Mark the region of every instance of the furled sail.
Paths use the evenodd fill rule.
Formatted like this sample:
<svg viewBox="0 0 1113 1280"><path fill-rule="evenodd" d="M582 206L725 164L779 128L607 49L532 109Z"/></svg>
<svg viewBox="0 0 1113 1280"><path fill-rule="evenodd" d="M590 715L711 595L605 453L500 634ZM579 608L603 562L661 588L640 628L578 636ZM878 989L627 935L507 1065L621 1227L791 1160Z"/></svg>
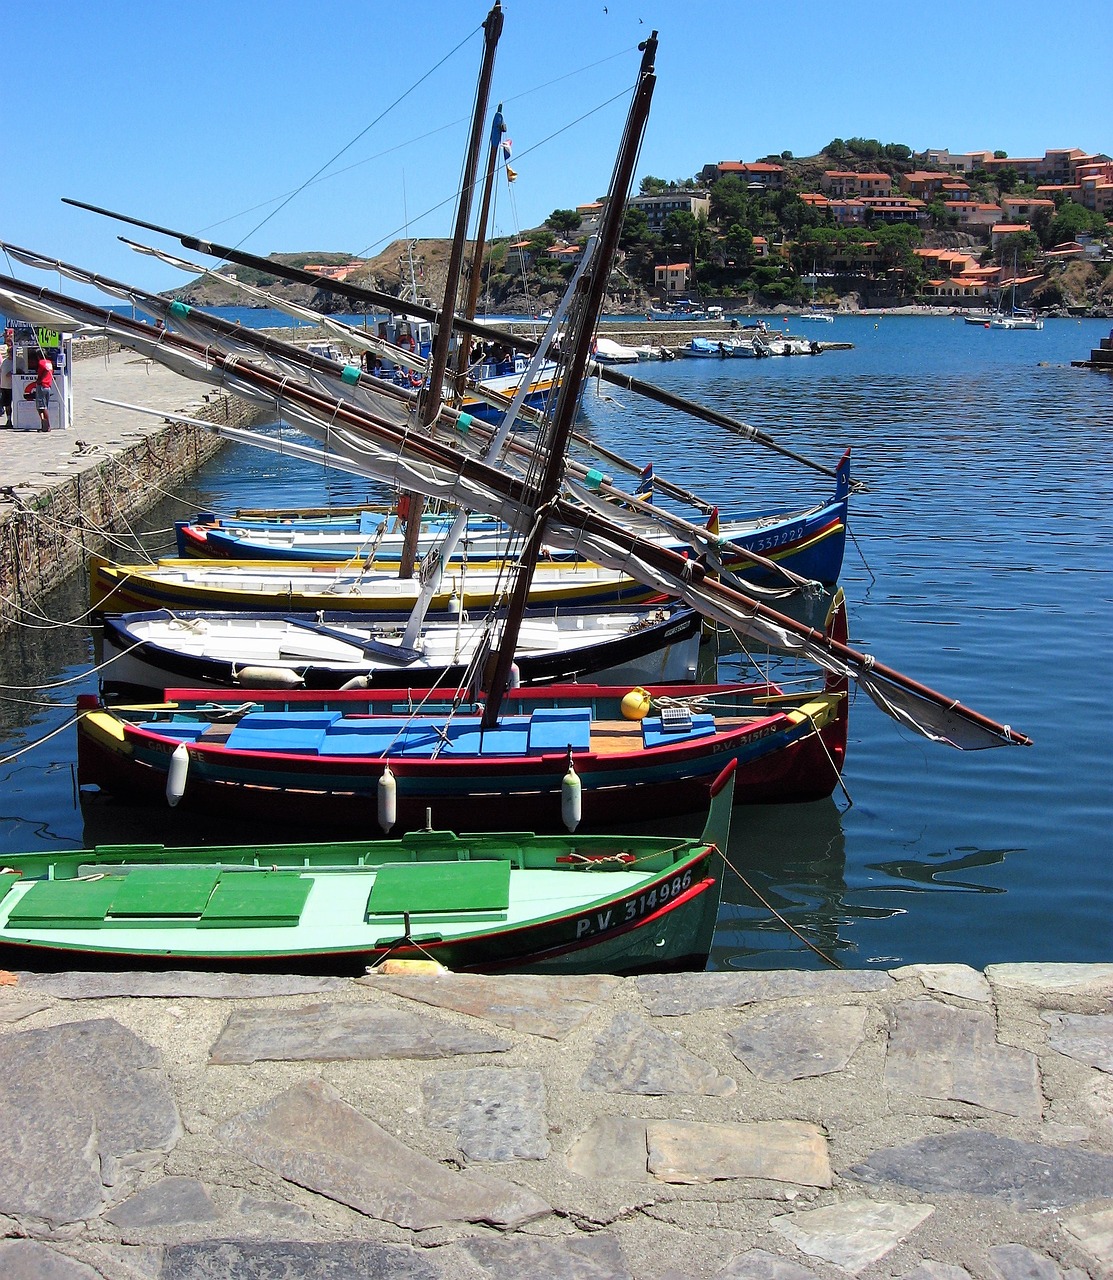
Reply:
<svg viewBox="0 0 1113 1280"><path fill-rule="evenodd" d="M400 429L372 412L291 379L285 379L247 359L111 313L78 300L7 277L0 277L0 299L8 313L49 327L72 321L97 327L128 346L186 376L211 383L252 402L273 407L361 474L502 519L518 533L528 534L536 518L536 492L521 477L468 455L444 425L439 436ZM547 511L546 539L688 603L748 641L798 655L857 681L884 712L928 737L967 749L1030 741L1026 737L777 612L711 576L701 563L641 539L615 521L617 514L599 513L560 495ZM467 434L457 418L455 436Z"/></svg>

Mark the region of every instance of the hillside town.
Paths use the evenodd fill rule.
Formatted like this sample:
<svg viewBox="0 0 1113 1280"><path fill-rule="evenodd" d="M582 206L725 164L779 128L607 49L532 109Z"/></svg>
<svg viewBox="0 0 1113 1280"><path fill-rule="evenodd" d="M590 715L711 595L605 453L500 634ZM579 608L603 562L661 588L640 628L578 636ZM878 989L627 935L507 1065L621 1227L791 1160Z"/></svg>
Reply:
<svg viewBox="0 0 1113 1280"><path fill-rule="evenodd" d="M1113 225L1113 159L1074 148L1049 150L1040 158L1016 158L988 151L954 154L944 149L913 153L906 147L863 139L835 140L818 156L797 162L790 154L748 162L725 160L704 165L693 179L669 182L647 177L628 205L616 288L636 306L639 286L660 304L694 295L727 303L879 306L915 303L967 308L993 305L1004 289L1044 310L1088 311L1113 305ZM603 207L597 200L575 207L576 226L566 211L556 210L542 229L507 247L503 275L516 256L541 284L555 273L545 263L574 264ZM495 269L489 277L496 289L501 275Z"/></svg>
<svg viewBox="0 0 1113 1280"><path fill-rule="evenodd" d="M955 154L943 148L914 152L907 146L863 138L835 139L814 157L795 158L789 152L752 161L719 160L680 180L642 177L638 194L628 199L618 258L610 280L607 311L634 315L673 309L692 297L732 312L820 307L849 310L907 307L993 309L1007 293L1011 305L1030 306L1044 314L1113 316L1113 158L1075 148L1048 149L1042 157L1019 158L988 150ZM513 237L494 238L485 248L480 306L489 311L536 314L555 304L605 209L604 198L554 210L542 225ZM336 280L351 279L406 298L438 294L449 242L424 239L393 242L374 259L324 253L274 256ZM184 301L215 304L240 301L232 290L196 281L175 293ZM224 269L227 276L289 292L277 279L242 269ZM313 305L330 306L329 295L318 294ZM332 308L348 309L338 296Z"/></svg>

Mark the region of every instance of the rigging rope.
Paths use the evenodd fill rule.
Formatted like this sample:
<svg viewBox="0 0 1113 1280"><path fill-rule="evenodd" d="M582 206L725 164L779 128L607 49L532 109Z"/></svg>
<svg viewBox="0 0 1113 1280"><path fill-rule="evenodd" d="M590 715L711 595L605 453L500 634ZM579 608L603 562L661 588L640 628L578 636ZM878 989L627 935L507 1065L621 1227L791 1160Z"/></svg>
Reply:
<svg viewBox="0 0 1113 1280"><path fill-rule="evenodd" d="M313 182L323 174L332 164L428 79L447 61L476 35L483 28L482 24L468 33L459 43L389 105L372 121L342 147L253 228L242 236L235 248L240 248L249 238L255 234Z"/></svg>

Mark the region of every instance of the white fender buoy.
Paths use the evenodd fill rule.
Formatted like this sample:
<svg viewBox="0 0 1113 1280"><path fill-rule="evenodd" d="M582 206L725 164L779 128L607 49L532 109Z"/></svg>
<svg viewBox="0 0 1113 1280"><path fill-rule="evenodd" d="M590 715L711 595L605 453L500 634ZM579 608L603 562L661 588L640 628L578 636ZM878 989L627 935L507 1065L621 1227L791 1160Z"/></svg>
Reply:
<svg viewBox="0 0 1113 1280"><path fill-rule="evenodd" d="M358 689L362 690L370 688L370 678L366 675L356 675L340 686L341 690Z"/></svg>
<svg viewBox="0 0 1113 1280"><path fill-rule="evenodd" d="M291 668L274 667L247 665L234 670L233 675L236 683L253 688L292 688L304 686L304 678Z"/></svg>
<svg viewBox="0 0 1113 1280"><path fill-rule="evenodd" d="M397 819L397 787L395 776L387 765L378 782L377 797L378 821L384 833L389 833L396 823Z"/></svg>
<svg viewBox="0 0 1113 1280"><path fill-rule="evenodd" d="M582 815L582 784L569 758L568 769L562 780L561 789L561 814L563 822L569 832L574 832L580 823Z"/></svg>
<svg viewBox="0 0 1113 1280"><path fill-rule="evenodd" d="M175 807L184 795L186 785L189 763L189 756L186 744L182 741L175 748L172 754L166 782L166 796L170 806Z"/></svg>
<svg viewBox="0 0 1113 1280"><path fill-rule="evenodd" d="M508 689L515 690L521 686L521 677L520 670L516 662L512 662L508 674Z"/></svg>

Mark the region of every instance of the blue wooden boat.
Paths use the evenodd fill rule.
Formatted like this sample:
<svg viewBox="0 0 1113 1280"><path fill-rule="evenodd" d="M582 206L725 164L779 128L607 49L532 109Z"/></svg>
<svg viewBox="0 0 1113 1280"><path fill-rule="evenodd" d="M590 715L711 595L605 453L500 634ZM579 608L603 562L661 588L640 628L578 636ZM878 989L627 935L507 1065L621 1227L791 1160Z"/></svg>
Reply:
<svg viewBox="0 0 1113 1280"><path fill-rule="evenodd" d="M425 690L311 691L166 689L158 704L110 705L88 694L78 700L79 783L126 797L330 830L364 831L376 813L384 830L413 830L425 825L428 811L451 828L555 830L653 819L698 809L707 783L731 760L738 762L735 801L775 803L823 798L836 786L847 742L846 678L829 674L824 681L790 689L771 683L629 687L566 685L512 689L505 694L496 723L485 727L482 707L468 691ZM839 592L827 623L832 639L845 640L845 609Z"/></svg>
<svg viewBox="0 0 1113 1280"><path fill-rule="evenodd" d="M209 512L175 526L179 556L216 560L340 563L397 564L405 535L397 512L367 509L340 516L312 516L277 519L223 518ZM832 585L839 579L845 547L850 491L850 455L848 450L837 467L835 493L827 500L802 510L777 507L719 517L718 534L722 541L753 552L802 577ZM479 515L470 519L466 553L471 560L493 558L505 553L509 536L505 525ZM747 560L742 553L725 550L724 565L757 585L782 585L784 579L775 571ZM429 551L452 523L452 514L439 513L423 519L419 552ZM545 556L548 561L574 560L574 554L550 548ZM686 550L680 543L670 543L673 550Z"/></svg>

